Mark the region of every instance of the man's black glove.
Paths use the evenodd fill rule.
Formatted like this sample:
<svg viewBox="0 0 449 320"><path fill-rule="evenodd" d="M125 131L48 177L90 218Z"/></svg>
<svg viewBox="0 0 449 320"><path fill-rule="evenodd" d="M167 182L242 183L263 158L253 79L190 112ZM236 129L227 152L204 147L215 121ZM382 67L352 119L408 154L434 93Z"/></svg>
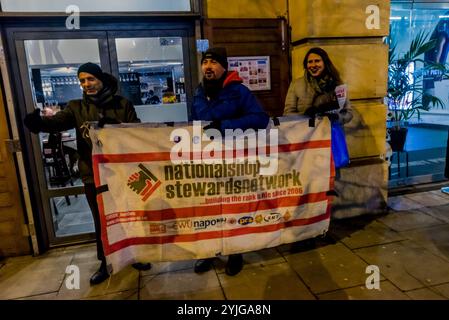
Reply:
<svg viewBox="0 0 449 320"><path fill-rule="evenodd" d="M317 95L314 99L312 105L313 106L317 108L319 113L324 113L330 111L339 109L339 105L338 100L336 95L333 91Z"/></svg>
<svg viewBox="0 0 449 320"><path fill-rule="evenodd" d="M34 110L34 112L27 114L24 119L24 123L27 128L33 133L37 134L38 133L42 130L43 123L42 118L40 114L41 110L37 108L37 109Z"/></svg>
<svg viewBox="0 0 449 320"><path fill-rule="evenodd" d="M308 108L307 108L304 113L304 115L305 115L311 118L314 118L319 112L318 108L317 108L313 106L312 106Z"/></svg>
<svg viewBox="0 0 449 320"><path fill-rule="evenodd" d="M103 128L105 124L119 124L122 123L118 120L114 118L108 117L102 117L98 122L98 127Z"/></svg>
<svg viewBox="0 0 449 320"><path fill-rule="evenodd" d="M221 121L219 120L213 120L212 122L204 127L203 130L214 129L219 130L217 131L221 131Z"/></svg>

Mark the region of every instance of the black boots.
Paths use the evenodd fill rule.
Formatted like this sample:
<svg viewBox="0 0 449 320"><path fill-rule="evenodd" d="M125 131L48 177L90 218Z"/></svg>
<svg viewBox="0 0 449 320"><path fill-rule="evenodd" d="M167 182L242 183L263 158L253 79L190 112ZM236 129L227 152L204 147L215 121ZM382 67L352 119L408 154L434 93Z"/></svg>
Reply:
<svg viewBox="0 0 449 320"><path fill-rule="evenodd" d="M106 263L107 262L103 261L98 271L93 274L90 279L90 284L93 285L99 284L103 282L104 280L108 279L110 275L109 274L107 270ZM150 270L152 266L151 263L135 263L132 265L136 270L143 271Z"/></svg>
<svg viewBox="0 0 449 320"><path fill-rule="evenodd" d="M105 280L110 276L107 270L106 263L105 261L102 261L101 265L98 271L93 274L90 279L90 284L93 285L99 284Z"/></svg>
<svg viewBox="0 0 449 320"><path fill-rule="evenodd" d="M142 271L146 271L151 269L152 267L151 263L141 263L140 262L132 264L132 267L137 270Z"/></svg>
<svg viewBox="0 0 449 320"><path fill-rule="evenodd" d="M237 274L242 270L243 266L243 259L241 254L233 254L228 257L228 260L225 269L225 273L230 276L233 276ZM214 258L206 258L208 259L203 259L197 260L195 264L194 271L196 273L201 273L209 271L212 267Z"/></svg>
<svg viewBox="0 0 449 320"><path fill-rule="evenodd" d="M194 272L197 273L201 273L209 271L212 267L214 258L209 258L205 259L201 259L196 261L194 268Z"/></svg>
<svg viewBox="0 0 449 320"><path fill-rule="evenodd" d="M225 273L230 276L233 276L237 274L242 270L243 266L243 259L242 254L233 254L229 256L227 264L226 263Z"/></svg>

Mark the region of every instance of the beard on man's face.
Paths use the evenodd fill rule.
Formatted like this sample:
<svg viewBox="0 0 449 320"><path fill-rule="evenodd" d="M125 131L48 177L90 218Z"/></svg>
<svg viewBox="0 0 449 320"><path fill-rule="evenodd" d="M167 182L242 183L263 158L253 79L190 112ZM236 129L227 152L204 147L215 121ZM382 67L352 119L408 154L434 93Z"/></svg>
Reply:
<svg viewBox="0 0 449 320"><path fill-rule="evenodd" d="M220 77L218 77L216 72L212 69L206 69L204 73L204 78L208 80L216 80Z"/></svg>

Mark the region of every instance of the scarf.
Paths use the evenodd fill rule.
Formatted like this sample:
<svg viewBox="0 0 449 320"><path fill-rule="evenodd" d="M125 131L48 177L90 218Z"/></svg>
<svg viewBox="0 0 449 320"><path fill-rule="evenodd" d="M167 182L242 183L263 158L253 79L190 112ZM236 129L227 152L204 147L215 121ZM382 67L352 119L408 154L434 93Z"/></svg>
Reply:
<svg viewBox="0 0 449 320"><path fill-rule="evenodd" d="M108 105L110 105L114 98L115 93L117 92L118 86L117 80L112 76L105 74L105 78L103 80L103 87L97 94L93 95L88 95L83 92L83 98L89 103L93 104L99 108L102 108Z"/></svg>
<svg viewBox="0 0 449 320"><path fill-rule="evenodd" d="M310 76L308 73L307 77L308 81L313 89L319 94L321 94L327 92L333 91L337 85L336 82L331 76L327 74L321 77L316 77Z"/></svg>

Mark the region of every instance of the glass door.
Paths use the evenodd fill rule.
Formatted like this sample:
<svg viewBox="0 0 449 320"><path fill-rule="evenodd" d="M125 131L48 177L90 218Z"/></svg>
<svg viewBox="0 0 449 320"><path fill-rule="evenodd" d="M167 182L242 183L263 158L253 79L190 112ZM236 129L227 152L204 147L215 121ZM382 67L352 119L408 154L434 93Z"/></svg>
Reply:
<svg viewBox="0 0 449 320"><path fill-rule="evenodd" d="M131 35L127 32L108 32L109 45L111 52L112 70L119 80L121 95L129 99L134 104L138 116L142 122L179 122L188 121L190 95L192 91L191 82L184 71L191 69L189 63L189 53L187 39L178 31L170 32L140 31Z"/></svg>
<svg viewBox="0 0 449 320"><path fill-rule="evenodd" d="M92 62L102 66L105 71L110 71L109 64L106 32L92 34L86 33L67 39L64 34L43 35L35 34L28 39L18 42L18 56L23 55L23 62L20 66L27 112L31 112L37 108L41 110L42 116L49 117L64 109L70 100L82 98L82 90L78 81L77 72L80 65L86 62ZM58 134L41 133L37 135L31 135L33 151L45 222L50 245L94 239L94 225L88 203L84 194L83 185L78 168L78 157L75 128Z"/></svg>
<svg viewBox="0 0 449 320"><path fill-rule="evenodd" d="M402 126L407 129L403 148L393 148L394 151L392 155L389 187L393 188L441 181L445 180L444 174L448 136L449 120L449 80L447 76L449 59L449 5L445 3L415 1L413 5L392 0L390 23L390 30L391 46L395 46L394 50L396 57L403 57L409 50L411 43L421 34L425 34L427 41L432 39L435 43L435 47L422 53L414 63L406 70L410 80L408 86L404 86L409 92L409 100L414 100L413 105L405 100L398 108L401 115L406 117ZM432 96L432 100L439 99L443 105L428 103L429 99L423 99L423 95ZM393 118L387 125L391 126L395 123ZM442 64L437 68L431 66L436 63ZM415 114L409 111L415 109ZM446 65L446 70L441 66Z"/></svg>
<svg viewBox="0 0 449 320"><path fill-rule="evenodd" d="M82 63L91 62L99 64L105 72L112 73L119 81L119 94L127 98L134 104L138 116L142 122L164 122L187 121L189 113L194 83L197 75L196 67L192 67L195 56L194 38L190 29L169 29L127 31L55 32L46 33L38 32L19 33L15 35L15 49L17 56L20 79L16 79L16 86L23 91L23 101L18 97L22 110L28 113L38 108L48 117L66 107L69 100L82 98L82 91L77 80L77 69ZM94 238L94 227L77 166L78 159L75 129L55 135L42 133L38 135L30 134L32 149L31 170L36 172L35 181L35 190L39 202L40 216L44 223L50 246L83 241Z"/></svg>

